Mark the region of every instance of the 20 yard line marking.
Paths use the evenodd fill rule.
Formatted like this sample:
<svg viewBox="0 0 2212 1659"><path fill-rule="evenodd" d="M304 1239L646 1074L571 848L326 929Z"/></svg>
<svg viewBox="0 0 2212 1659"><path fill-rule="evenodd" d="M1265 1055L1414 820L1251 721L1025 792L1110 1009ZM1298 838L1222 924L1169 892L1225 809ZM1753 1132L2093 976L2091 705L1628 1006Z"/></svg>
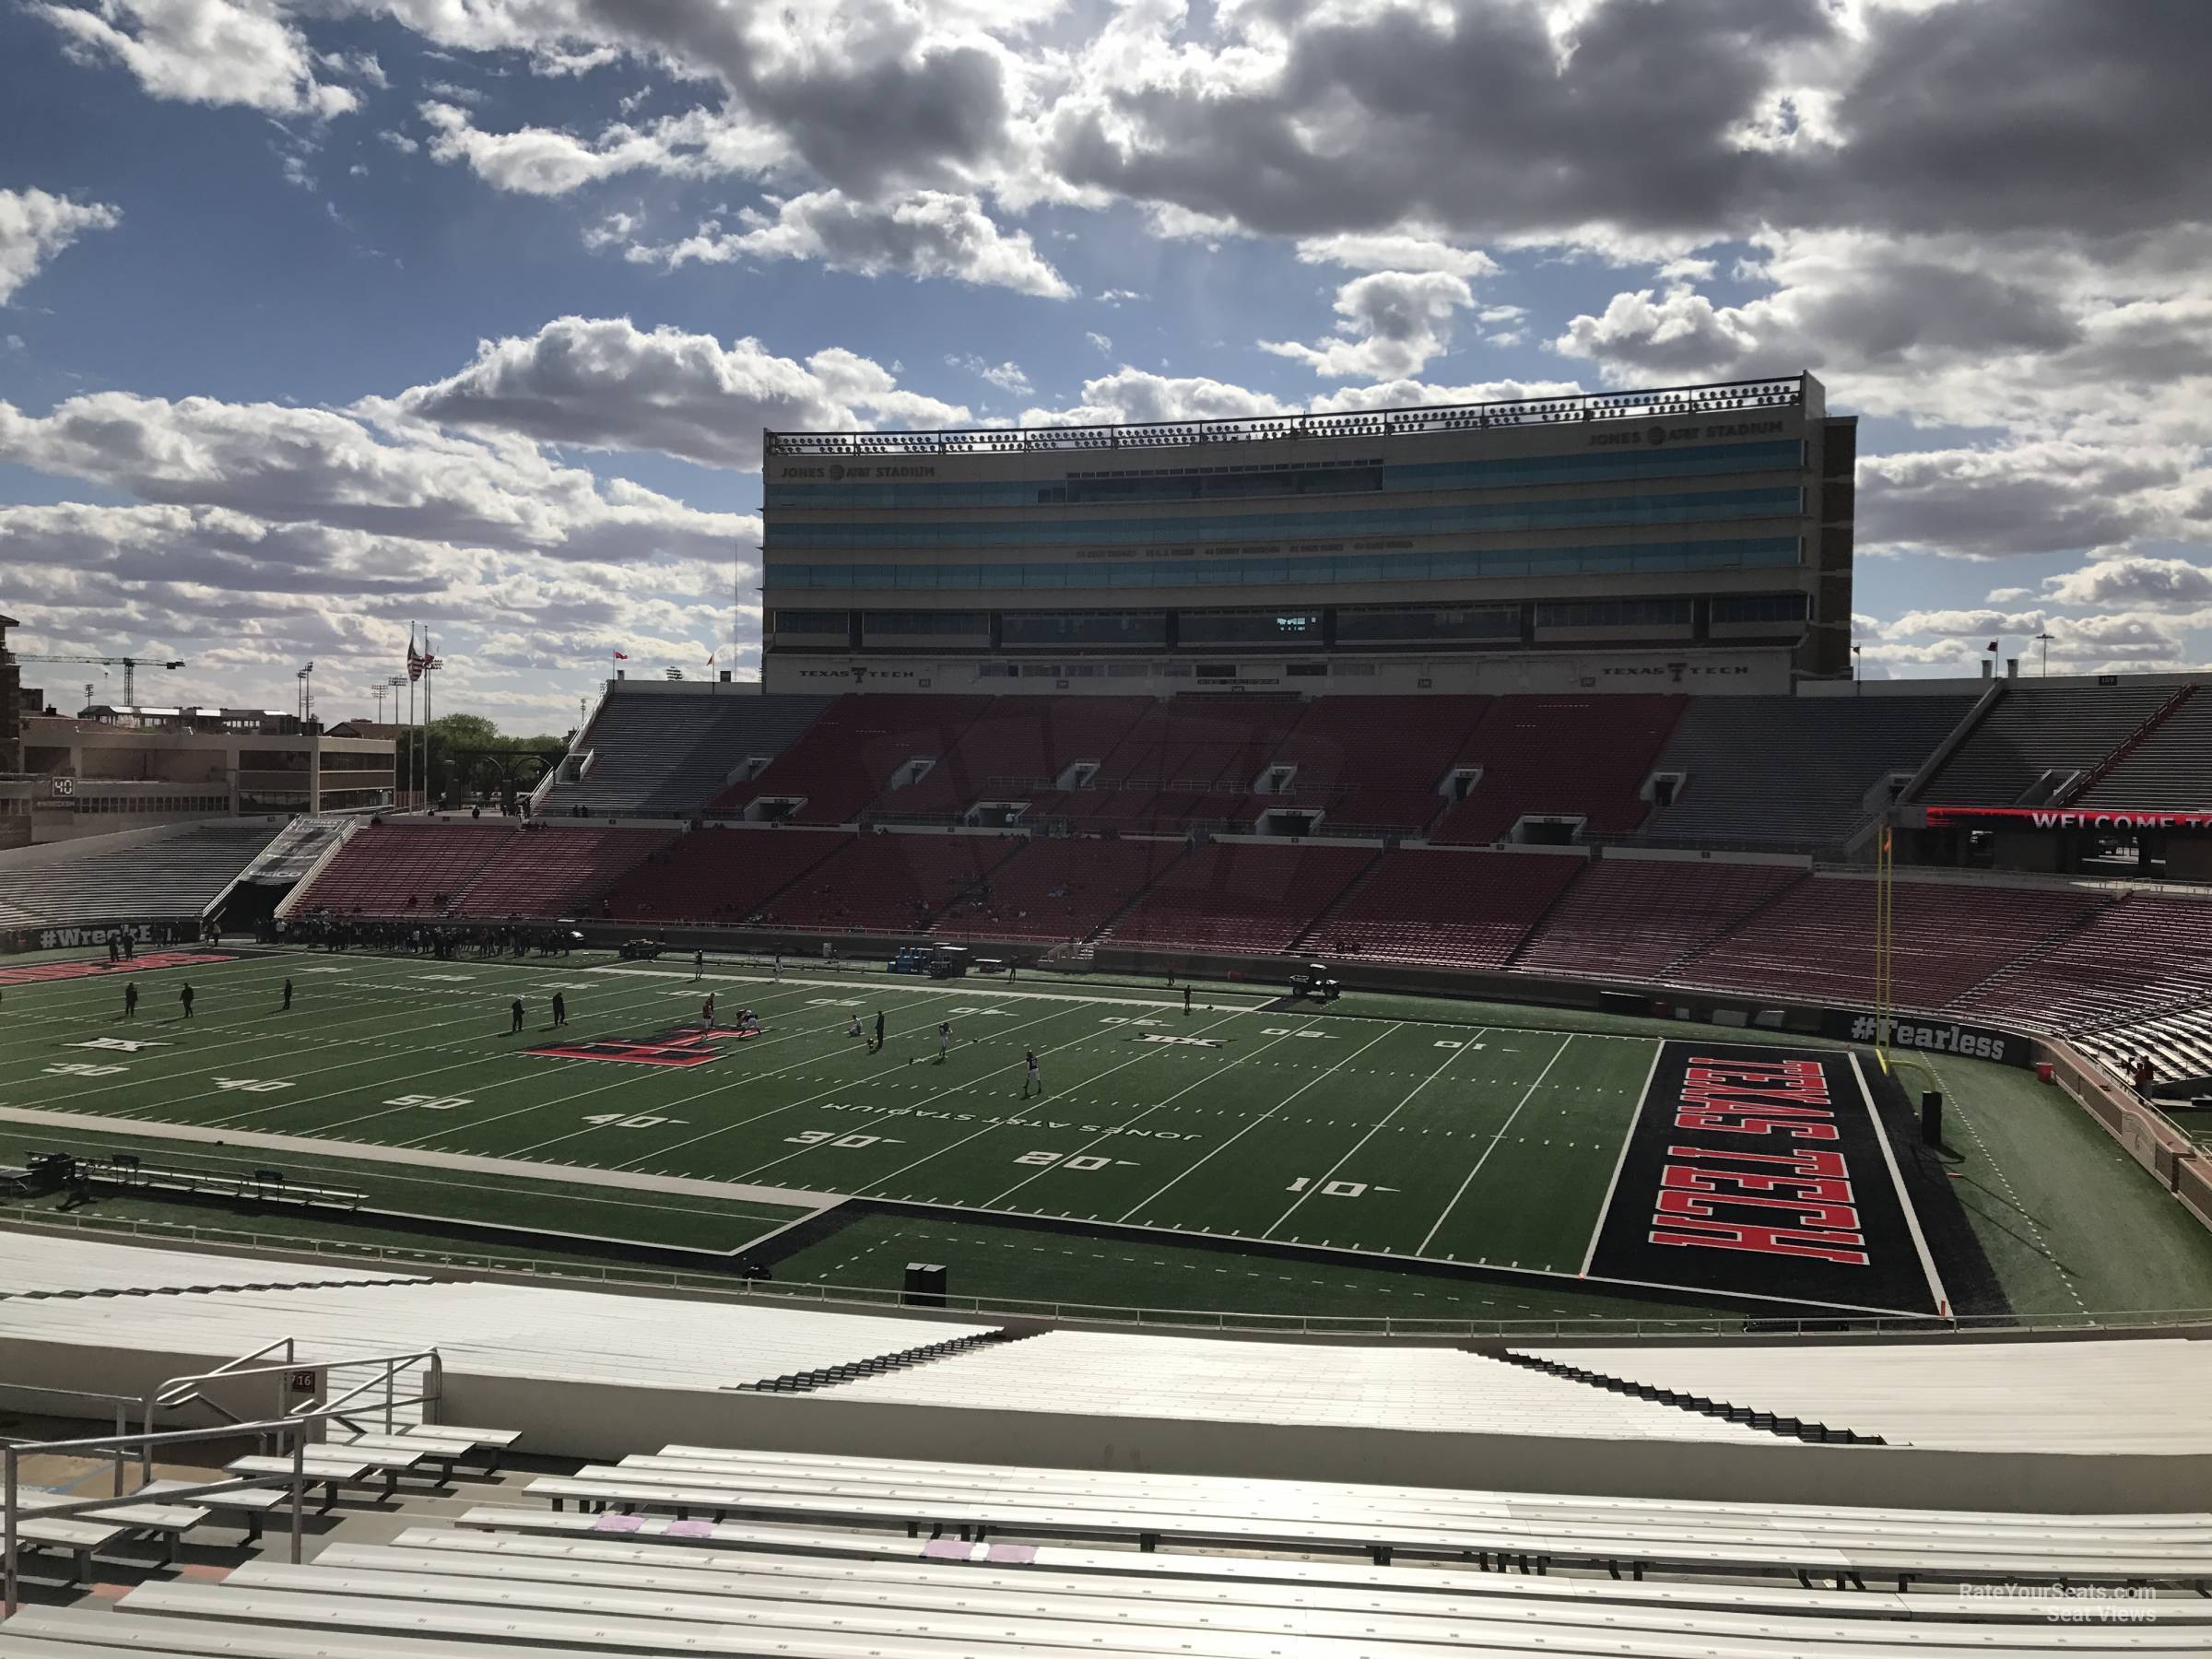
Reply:
<svg viewBox="0 0 2212 1659"><path fill-rule="evenodd" d="M1469 1043L1450 1051L1445 1058L1377 1123L1315 1182L1301 1192L1276 1223L1261 1235L1262 1240L1270 1238L1313 1193L1322 1190L1352 1158L1406 1106L1463 1053L1470 1052ZM1488 1034L1487 1026L1477 1032L1477 1037Z"/></svg>
<svg viewBox="0 0 2212 1659"><path fill-rule="evenodd" d="M1571 1032L1565 1039L1494 1135L1417 1250L1415 1254L1425 1255L1430 1246L1450 1215L1502 1139L1515 1119L1574 1039Z"/></svg>

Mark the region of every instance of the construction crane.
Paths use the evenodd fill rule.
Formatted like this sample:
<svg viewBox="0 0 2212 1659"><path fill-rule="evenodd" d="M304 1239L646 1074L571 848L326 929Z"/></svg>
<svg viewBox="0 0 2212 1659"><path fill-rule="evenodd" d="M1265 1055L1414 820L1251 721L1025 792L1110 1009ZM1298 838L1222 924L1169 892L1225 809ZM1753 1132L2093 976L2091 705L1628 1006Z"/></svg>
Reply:
<svg viewBox="0 0 2212 1659"><path fill-rule="evenodd" d="M182 661L159 661L124 656L74 655L50 655L17 653L13 654L19 663L64 663L88 664L105 666L122 666L124 670L124 702L126 706L135 706L135 671L141 666L174 670L186 665Z"/></svg>

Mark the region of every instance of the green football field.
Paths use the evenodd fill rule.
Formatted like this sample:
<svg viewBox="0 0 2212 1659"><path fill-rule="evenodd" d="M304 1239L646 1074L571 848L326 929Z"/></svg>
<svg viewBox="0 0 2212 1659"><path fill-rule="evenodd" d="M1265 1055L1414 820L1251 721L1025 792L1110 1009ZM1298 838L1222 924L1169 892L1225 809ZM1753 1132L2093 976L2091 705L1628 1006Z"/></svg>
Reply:
<svg viewBox="0 0 2212 1659"><path fill-rule="evenodd" d="M1509 1318L1597 1312L1682 1315L1697 1302L1580 1278L1661 1038L1684 1032L1652 1021L1400 997L1349 995L1328 1008L1278 1006L1273 987L1179 987L1066 980L932 982L882 972L728 962L620 963L600 954L533 960L225 952L226 960L136 971L138 1015L125 1020L118 977L37 979L45 959L10 959L0 982L0 1160L54 1146L204 1168L269 1167L366 1191L376 1208L729 1252L845 1200L866 1200L776 1257L778 1279L882 1289L914 1258L946 1263L959 1291L1094 1303ZM2165 1202L2116 1147L2077 1140L2020 1072L1946 1060L1967 1211L2014 1303L2024 1310L2212 1305L2211 1241L2171 1224ZM2056 1211L2086 1180L2128 1211L2133 1266L2076 1240L2071 1220L2025 1216L2022 1188L2050 1188ZM760 1032L698 1038L701 996L712 991L722 1023L750 1007ZM159 1218L161 1200L102 1201L117 1217ZM848 1031L882 1012L888 1031L880 1053ZM1520 1270L1501 1288L1453 1265ZM1024 1051L1038 1055L1041 1089L1025 1089ZM1248 1246L1327 1246L1326 1258ZM189 1125L193 1140L158 1136L155 1125ZM566 998L567 1025L550 1026L554 993ZM523 1032L508 1030L515 997L527 1010ZM314 1220L334 1238L365 1224ZM1409 1277L1408 1257L1442 1267Z"/></svg>

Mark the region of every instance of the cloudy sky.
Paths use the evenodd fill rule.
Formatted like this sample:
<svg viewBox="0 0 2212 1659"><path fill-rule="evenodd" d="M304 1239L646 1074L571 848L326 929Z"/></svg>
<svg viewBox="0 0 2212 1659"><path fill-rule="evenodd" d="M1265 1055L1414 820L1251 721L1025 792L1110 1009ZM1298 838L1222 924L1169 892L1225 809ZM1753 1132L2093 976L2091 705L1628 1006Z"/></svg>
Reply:
<svg viewBox="0 0 2212 1659"><path fill-rule="evenodd" d="M1858 611L1872 672L1967 673L1985 641L2052 632L2054 671L2212 664L2212 5L2203 0L0 0L0 609L23 618L22 650L182 655L160 697L289 706L294 669L312 659L324 713L362 713L422 619L450 660L441 705L562 730L616 648L642 668L758 665L759 429L1178 418L1471 399L1814 370L1862 423ZM36 669L67 703L93 669Z"/></svg>

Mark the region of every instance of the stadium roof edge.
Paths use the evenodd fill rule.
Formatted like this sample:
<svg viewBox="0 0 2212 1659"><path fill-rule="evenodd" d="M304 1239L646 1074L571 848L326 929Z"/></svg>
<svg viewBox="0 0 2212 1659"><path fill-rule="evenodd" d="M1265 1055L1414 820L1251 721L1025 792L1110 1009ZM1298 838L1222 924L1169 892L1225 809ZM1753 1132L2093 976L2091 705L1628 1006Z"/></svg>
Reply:
<svg viewBox="0 0 2212 1659"><path fill-rule="evenodd" d="M1777 406L1824 407L1823 387L1810 372L1710 383L1350 412L1232 418L1210 420L1129 422L1094 425L827 432L762 430L767 454L1000 453L1046 450L1170 446L1300 437L1399 436L1495 426L1545 425Z"/></svg>

